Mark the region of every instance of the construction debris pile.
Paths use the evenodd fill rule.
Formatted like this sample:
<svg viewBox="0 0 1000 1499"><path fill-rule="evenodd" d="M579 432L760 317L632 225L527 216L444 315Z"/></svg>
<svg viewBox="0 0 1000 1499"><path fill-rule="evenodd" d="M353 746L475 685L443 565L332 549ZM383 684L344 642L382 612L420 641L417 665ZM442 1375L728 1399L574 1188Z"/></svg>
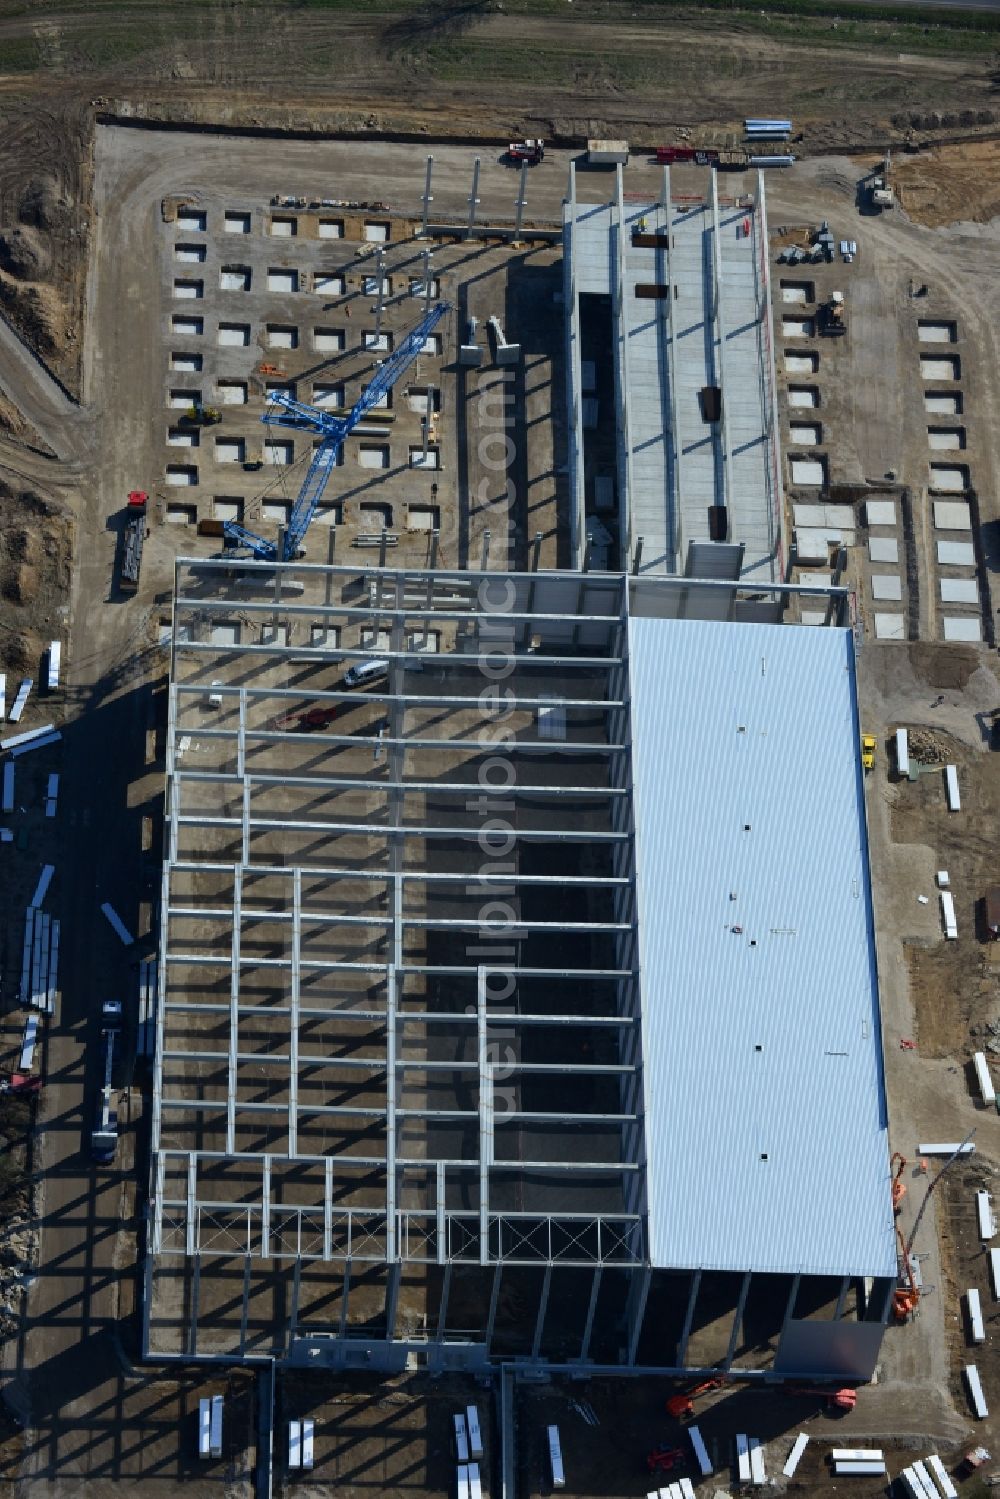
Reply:
<svg viewBox="0 0 1000 1499"><path fill-rule="evenodd" d="M944 765L948 759L948 753L931 730L919 728L909 729L908 740L910 755L919 763L927 765Z"/></svg>

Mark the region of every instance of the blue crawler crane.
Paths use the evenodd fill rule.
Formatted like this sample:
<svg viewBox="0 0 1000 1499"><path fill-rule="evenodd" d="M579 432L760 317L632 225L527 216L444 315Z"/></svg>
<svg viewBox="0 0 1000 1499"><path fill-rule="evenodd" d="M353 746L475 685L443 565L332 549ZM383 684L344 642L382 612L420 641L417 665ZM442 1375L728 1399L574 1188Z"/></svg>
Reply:
<svg viewBox="0 0 1000 1499"><path fill-rule="evenodd" d="M275 393L262 419L265 423L291 427L315 433L322 439L316 448L284 533L280 561L289 561L297 556L313 519L345 439L393 386L423 349L425 342L449 308L449 303L440 303L431 310L406 337L396 351L379 366L360 398L346 417L336 417L297 400L284 392ZM235 522L227 521L223 528L227 541L246 547L260 560L279 561L278 544L258 536Z"/></svg>

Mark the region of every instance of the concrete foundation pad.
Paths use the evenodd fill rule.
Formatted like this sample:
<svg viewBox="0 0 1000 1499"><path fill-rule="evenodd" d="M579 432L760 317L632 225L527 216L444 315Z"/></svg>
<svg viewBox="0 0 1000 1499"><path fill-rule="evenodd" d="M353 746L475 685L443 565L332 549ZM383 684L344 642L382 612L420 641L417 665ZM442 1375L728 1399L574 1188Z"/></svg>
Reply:
<svg viewBox="0 0 1000 1499"><path fill-rule="evenodd" d="M902 614L890 613L876 613L874 621L876 639L883 640L906 640L905 618Z"/></svg>
<svg viewBox="0 0 1000 1499"><path fill-rule="evenodd" d="M898 544L896 538L877 538L871 537L868 542L869 558L872 563L893 564L898 563Z"/></svg>
<svg viewBox="0 0 1000 1499"><path fill-rule="evenodd" d="M971 531L970 509L967 503L962 501L933 501L933 508L934 528L940 530Z"/></svg>
<svg viewBox="0 0 1000 1499"><path fill-rule="evenodd" d="M802 625L817 626L822 626L826 618L826 610L802 609L800 613L800 620Z"/></svg>
<svg viewBox="0 0 1000 1499"><path fill-rule="evenodd" d="M801 566L816 563L825 564L829 563L829 549L831 540L840 543L841 537L839 532L832 533L820 528L802 528L795 530L795 541L797 560Z"/></svg>
<svg viewBox="0 0 1000 1499"><path fill-rule="evenodd" d="M872 576L871 583L873 599L888 601L897 601L901 599L901 580L899 576L894 574L877 574Z"/></svg>
<svg viewBox="0 0 1000 1499"><path fill-rule="evenodd" d="M891 500L866 501L865 508L866 520L869 527L876 526L896 527L896 503Z"/></svg>
<svg viewBox="0 0 1000 1499"><path fill-rule="evenodd" d="M954 617L944 616L942 619L943 637L946 641L965 642L981 642L981 625L978 617Z"/></svg>
<svg viewBox="0 0 1000 1499"><path fill-rule="evenodd" d="M939 565L970 567L975 567L975 551L973 543L969 542L948 541L939 539L936 543L936 549L937 561Z"/></svg>
<svg viewBox="0 0 1000 1499"><path fill-rule="evenodd" d="M940 596L943 603L953 603L978 605L979 599L978 585L975 579L941 578L939 582Z"/></svg>
<svg viewBox="0 0 1000 1499"><path fill-rule="evenodd" d="M807 486L823 487L826 479L825 459L808 459L791 457L789 461L792 483Z"/></svg>
<svg viewBox="0 0 1000 1499"><path fill-rule="evenodd" d="M798 527L813 528L821 528L829 532L833 530L844 533L853 532L857 522L854 509L850 506L825 504L796 503L792 506L794 526Z"/></svg>

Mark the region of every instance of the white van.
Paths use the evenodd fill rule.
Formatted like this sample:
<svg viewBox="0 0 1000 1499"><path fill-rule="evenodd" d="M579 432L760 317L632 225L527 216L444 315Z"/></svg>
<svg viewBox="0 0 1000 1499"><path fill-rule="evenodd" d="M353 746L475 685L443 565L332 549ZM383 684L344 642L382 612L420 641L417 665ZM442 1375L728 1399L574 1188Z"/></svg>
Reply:
<svg viewBox="0 0 1000 1499"><path fill-rule="evenodd" d="M372 659L367 661L357 662L346 671L343 680L345 686L351 688L369 685L388 676L390 663L384 659Z"/></svg>

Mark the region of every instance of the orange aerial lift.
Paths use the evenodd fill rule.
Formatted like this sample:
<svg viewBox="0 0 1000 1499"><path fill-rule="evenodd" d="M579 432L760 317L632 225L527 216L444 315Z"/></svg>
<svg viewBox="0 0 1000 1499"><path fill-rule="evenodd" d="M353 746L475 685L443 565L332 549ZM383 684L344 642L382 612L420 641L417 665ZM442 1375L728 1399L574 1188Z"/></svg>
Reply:
<svg viewBox="0 0 1000 1499"><path fill-rule="evenodd" d="M906 1287L897 1287L894 1293L893 1304L893 1313L897 1322L905 1323L916 1310L920 1299L920 1294L913 1272L913 1266L908 1244L904 1241L901 1230L897 1227L897 1237L902 1258L903 1269L907 1282Z"/></svg>
<svg viewBox="0 0 1000 1499"><path fill-rule="evenodd" d="M929 1184L907 1239L904 1241L901 1230L897 1227L897 1236L903 1259L902 1273L906 1278L906 1285L897 1287L894 1293L893 1308L895 1320L904 1324L916 1310L919 1304L920 1294L913 1272L912 1259L912 1250L923 1215L934 1191L949 1168L964 1154L965 1148L973 1138L976 1130L972 1130L958 1146Z"/></svg>
<svg viewBox="0 0 1000 1499"><path fill-rule="evenodd" d="M807 1386L805 1387L790 1387L783 1390L784 1394L817 1397L825 1401L830 1411L846 1413L854 1409L857 1401L857 1392L850 1388L843 1388L836 1390L820 1387Z"/></svg>
<svg viewBox="0 0 1000 1499"><path fill-rule="evenodd" d="M725 1376L718 1376L698 1383L679 1393L669 1397L666 1402L666 1413L677 1420L685 1421L694 1416L694 1399L720 1388L726 1383Z"/></svg>
<svg viewBox="0 0 1000 1499"><path fill-rule="evenodd" d="M892 1181L892 1200L894 1213L898 1215L901 1210L902 1201L907 1192L907 1185L901 1180L903 1172L908 1164L907 1159L898 1151L892 1154L890 1161L890 1170L895 1162L899 1163Z"/></svg>

